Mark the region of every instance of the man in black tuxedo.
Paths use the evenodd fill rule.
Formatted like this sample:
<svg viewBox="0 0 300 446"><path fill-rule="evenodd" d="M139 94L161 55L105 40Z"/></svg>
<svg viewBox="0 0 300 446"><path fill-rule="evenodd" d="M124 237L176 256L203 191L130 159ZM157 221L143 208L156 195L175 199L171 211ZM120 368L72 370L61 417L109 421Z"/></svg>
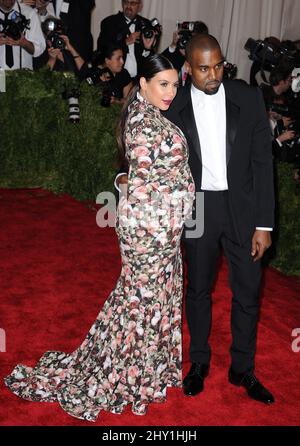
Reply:
<svg viewBox="0 0 300 446"><path fill-rule="evenodd" d="M150 21L139 14L143 6L141 0L122 0L122 5L123 11L105 18L101 23L97 46L98 51L114 43L122 46L125 59L125 64L124 66L130 74L133 79L137 74L139 64L142 63L143 57L148 57L151 52L152 47L154 43L153 39L143 39L141 32L143 26L151 26Z"/></svg>
<svg viewBox="0 0 300 446"><path fill-rule="evenodd" d="M188 323L191 337L190 350L191 368L183 383L184 393L190 396L196 395L203 390L204 380L208 373L211 353L208 341L211 324L211 294L221 245L228 260L230 273L230 283L233 294L231 318L232 343L231 350L231 367L229 371L229 382L237 386L243 386L251 398L269 404L275 401L273 396L254 376L254 362L259 304L259 293L261 274L260 259L271 244L271 232L274 222L273 218L274 210L272 154L269 123L260 90L239 81L222 81L225 61L217 40L211 36L198 35L191 40L186 49L188 70L193 84L180 90L166 114L167 118L181 128L187 138L190 156L189 161L197 192L204 194L204 215L193 216L198 223L204 217L204 232L202 237L191 238L192 231L186 230L185 245L188 273L188 282L186 306Z"/></svg>
<svg viewBox="0 0 300 446"><path fill-rule="evenodd" d="M91 15L92 11L95 6L95 0L53 0L53 4L57 17L60 17L67 29L67 34L73 46L84 60L90 60L93 52L93 38L91 32Z"/></svg>

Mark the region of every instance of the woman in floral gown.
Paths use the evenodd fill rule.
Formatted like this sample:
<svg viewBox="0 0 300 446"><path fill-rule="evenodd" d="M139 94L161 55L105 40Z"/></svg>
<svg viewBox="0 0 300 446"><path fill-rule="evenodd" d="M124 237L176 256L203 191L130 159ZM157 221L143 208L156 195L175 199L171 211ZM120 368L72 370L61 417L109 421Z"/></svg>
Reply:
<svg viewBox="0 0 300 446"><path fill-rule="evenodd" d="M5 380L6 385L18 396L33 401L58 402L66 412L77 418L94 421L101 410L119 413L130 403L134 414L145 415L149 403L165 401L167 387L180 387L182 383L181 360L182 351L181 338L181 313L183 280L180 242L184 221L190 216L194 197L194 184L188 164L188 150L185 138L181 130L161 115L161 110L167 110L177 92L178 76L170 62L162 56L154 55L146 61L138 86L132 90L123 111L120 138L129 165L128 186L128 197L123 196L119 203L116 229L119 239L122 262L122 271L116 287L107 300L82 344L71 354L56 351L46 352L33 369L19 364Z"/></svg>

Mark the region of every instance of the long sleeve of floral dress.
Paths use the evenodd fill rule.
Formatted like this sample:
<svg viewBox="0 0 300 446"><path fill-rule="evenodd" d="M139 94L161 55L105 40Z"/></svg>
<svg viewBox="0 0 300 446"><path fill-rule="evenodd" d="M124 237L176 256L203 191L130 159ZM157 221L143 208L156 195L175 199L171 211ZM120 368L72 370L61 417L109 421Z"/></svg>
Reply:
<svg viewBox="0 0 300 446"><path fill-rule="evenodd" d="M122 270L115 288L108 298L82 344L72 353L52 351L45 353L34 368L18 365L5 380L6 385L18 396L33 401L57 401L66 412L77 418L95 421L101 410L119 413L130 403L134 414L145 415L149 403L165 401L167 386L180 387L182 379L181 372L181 340L182 264L180 248L180 240L185 219L190 215L194 198L194 185L188 164L188 154L186 141L180 130L161 115L159 110L148 103L139 95L130 108L126 128L126 152L129 163L128 199L120 199L116 230L118 235L122 260Z"/></svg>

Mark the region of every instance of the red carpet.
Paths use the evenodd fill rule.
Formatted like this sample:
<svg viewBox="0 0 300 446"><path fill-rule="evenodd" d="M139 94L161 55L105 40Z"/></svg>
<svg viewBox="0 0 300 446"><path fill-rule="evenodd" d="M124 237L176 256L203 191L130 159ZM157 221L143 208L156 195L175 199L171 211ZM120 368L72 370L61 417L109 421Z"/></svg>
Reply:
<svg viewBox="0 0 300 446"><path fill-rule="evenodd" d="M0 261L1 295L0 327L6 331L6 352L0 352L1 369L0 374L0 425L49 425L82 426L91 424L69 417L56 403L33 403L21 400L9 392L3 384L3 378L18 363L33 365L46 350L72 351L81 343L97 315L101 306L113 287L118 276L120 267L117 240L113 229L99 229L95 221L96 209L91 209L67 196L58 197L44 190L0 190ZM269 407L248 399L243 390L227 384L227 371L229 364L230 333L229 329L230 291L227 284L227 269L224 261L220 267L214 295L213 326L211 338L213 353L210 375L205 382L205 392L196 398L186 398L179 389L169 389L167 403L151 405L147 415L143 417L134 416L129 409L121 416L102 413L96 424L102 426L191 426L283 425L300 425L300 354L292 351L292 330L300 326L300 279L286 277L271 269L266 271L262 310L260 319L256 367L257 374L275 395L276 403ZM188 367L188 336L186 323L184 326L184 372Z"/></svg>

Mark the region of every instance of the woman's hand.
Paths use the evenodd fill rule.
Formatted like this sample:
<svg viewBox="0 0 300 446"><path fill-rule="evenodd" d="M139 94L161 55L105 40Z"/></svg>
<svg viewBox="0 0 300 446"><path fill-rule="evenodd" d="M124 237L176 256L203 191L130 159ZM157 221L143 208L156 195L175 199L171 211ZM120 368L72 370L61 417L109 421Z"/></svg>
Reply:
<svg viewBox="0 0 300 446"><path fill-rule="evenodd" d="M48 49L49 59L55 60L55 62L57 58L58 59L61 53L60 49L58 48L52 48L52 47Z"/></svg>
<svg viewBox="0 0 300 446"><path fill-rule="evenodd" d="M59 36L64 40L66 49L72 53L72 49L73 50L75 51L73 47L70 43L70 41L68 37L69 36L63 35Z"/></svg>
<svg viewBox="0 0 300 446"><path fill-rule="evenodd" d="M285 132L278 136L277 139L278 140L282 143L286 141L288 141L294 138L295 136L295 132L291 130L289 130Z"/></svg>

